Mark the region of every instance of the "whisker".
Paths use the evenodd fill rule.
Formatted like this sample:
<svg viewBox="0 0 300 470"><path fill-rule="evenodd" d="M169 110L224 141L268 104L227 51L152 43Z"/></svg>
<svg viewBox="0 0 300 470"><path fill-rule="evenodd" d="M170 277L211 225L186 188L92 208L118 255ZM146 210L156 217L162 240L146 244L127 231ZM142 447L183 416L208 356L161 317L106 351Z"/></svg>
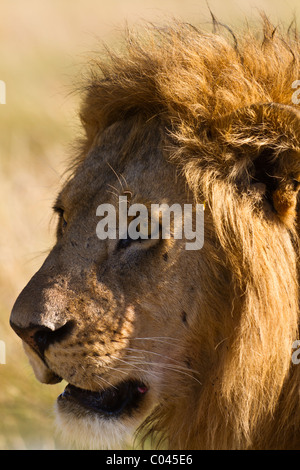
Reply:
<svg viewBox="0 0 300 470"><path fill-rule="evenodd" d="M141 337L137 337L135 338L131 338L131 341L138 340L142 341L147 340L154 341L157 343L159 343L175 347L179 344L180 344L180 340L175 338L161 337L147 337L143 338Z"/></svg>
<svg viewBox="0 0 300 470"><path fill-rule="evenodd" d="M96 377L102 381L106 382L110 387L117 389L117 387L112 384L107 380L100 376ZM98 385L101 385L98 381L96 381L100 384Z"/></svg>
<svg viewBox="0 0 300 470"><path fill-rule="evenodd" d="M128 184L126 180L126 179L122 173L120 173L120 175L122 178L125 184L125 187L128 188Z"/></svg>
<svg viewBox="0 0 300 470"><path fill-rule="evenodd" d="M124 190L124 188L122 182L120 178L116 172L112 167L108 161L107 164L116 176L122 189L123 192Z"/></svg>
<svg viewBox="0 0 300 470"><path fill-rule="evenodd" d="M116 191L116 194L119 195L119 190L114 186L110 184L107 184L107 186L108 186Z"/></svg>
<svg viewBox="0 0 300 470"><path fill-rule="evenodd" d="M142 352L151 354L159 356L165 359L168 359L175 362L176 363L181 364L183 363L175 359L170 357L163 354L157 353L157 352L140 349L125 347L124 349L137 352ZM130 356L130 358L133 357L135 356Z"/></svg>
<svg viewBox="0 0 300 470"><path fill-rule="evenodd" d="M119 369L108 365L104 363L101 363L101 367L102 367L105 369L116 370L114 371L120 372L124 374L128 375L130 374L123 369ZM97 378L104 381L105 382L110 386L114 388L118 388L113 385L107 380L102 377L101 375L97 375ZM97 383L102 386L103 391L104 390L103 385L97 379ZM84 368L82 365L81 367L84 369ZM129 368L128 370L130 370Z"/></svg>
<svg viewBox="0 0 300 470"><path fill-rule="evenodd" d="M124 369L120 369L118 368L105 365L105 368L112 370L113 370L119 373L119 372L125 374L125 375L129 375L129 372L128 372ZM126 370L130 371L130 369L128 369Z"/></svg>
<svg viewBox="0 0 300 470"><path fill-rule="evenodd" d="M111 194L116 197L117 200L119 197L120 196L112 191L108 190L106 192Z"/></svg>
<svg viewBox="0 0 300 470"><path fill-rule="evenodd" d="M176 365L177 364L165 364L154 362L147 362L143 360L139 360L138 362L133 361L133 362L126 361L115 356L110 356L114 359L138 369L139 370L148 374L150 373L155 376L156 374L152 371L142 369L141 367L137 367L137 366L142 365L142 366L147 365L156 366L176 372L181 373L181 374L191 378L201 385L203 384L195 377L186 371L187 370L185 367ZM189 371L199 374L199 372L198 371L194 371L189 369Z"/></svg>
<svg viewBox="0 0 300 470"><path fill-rule="evenodd" d="M167 337L161 336L163 337L140 337L130 338L133 340L156 340L158 342L164 342L165 339L172 340L175 342L181 343L180 342L180 340L176 338L171 337Z"/></svg>
<svg viewBox="0 0 300 470"><path fill-rule="evenodd" d="M139 352L142 352L151 354L159 356L165 359L168 359L175 362L175 364L170 363L169 366L174 366L174 368L178 368L178 369L182 368L183 370L187 370L190 372L200 375L201 375L199 371L195 369L188 368L188 369L186 367L182 366L182 362L171 357L152 351L135 349L136 348L129 348L127 347L123 349ZM130 359L134 357L135 356L129 356ZM161 364L152 362L150 363L157 364ZM142 357L138 358L141 359L141 358Z"/></svg>
<svg viewBox="0 0 300 470"><path fill-rule="evenodd" d="M175 366L168 364L164 364L153 362L144 362L143 360L142 364L145 365L153 365L167 369L174 372L177 372L190 378L191 378L201 385L202 385L202 383L192 375L186 372L186 370L183 366L182 368L178 366L174 365Z"/></svg>
<svg viewBox="0 0 300 470"><path fill-rule="evenodd" d="M149 373L155 377L156 375L153 371L145 370L140 367L137 367L137 364L139 364L143 365L143 362L131 362L125 361L117 357L111 355L112 358L117 360L128 365L132 366L132 367L137 369L142 372L149 374Z"/></svg>

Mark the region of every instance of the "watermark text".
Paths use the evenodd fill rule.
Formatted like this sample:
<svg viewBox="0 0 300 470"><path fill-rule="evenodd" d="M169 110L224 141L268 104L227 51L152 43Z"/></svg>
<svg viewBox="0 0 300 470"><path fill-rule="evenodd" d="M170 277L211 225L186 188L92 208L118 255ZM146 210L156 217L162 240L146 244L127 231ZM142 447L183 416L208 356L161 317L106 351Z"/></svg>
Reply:
<svg viewBox="0 0 300 470"><path fill-rule="evenodd" d="M114 205L107 203L99 205L96 211L96 215L103 218L98 223L96 229L96 234L100 240L111 239L129 239L134 240L157 239L168 239L172 238L189 240L185 245L186 250L198 250L203 247L204 239L204 205L181 204L175 203L170 206L164 203L160 204L151 204L151 207L138 203L128 206L127 196L119 196L118 211Z"/></svg>
<svg viewBox="0 0 300 470"><path fill-rule="evenodd" d="M300 80L295 80L292 84L292 88L297 90L292 94L292 100L293 104L297 104L296 105L300 104Z"/></svg>
<svg viewBox="0 0 300 470"><path fill-rule="evenodd" d="M4 341L0 340L0 364L6 364L6 346Z"/></svg>
<svg viewBox="0 0 300 470"><path fill-rule="evenodd" d="M6 104L6 85L4 81L2 80L0 80L0 104Z"/></svg>

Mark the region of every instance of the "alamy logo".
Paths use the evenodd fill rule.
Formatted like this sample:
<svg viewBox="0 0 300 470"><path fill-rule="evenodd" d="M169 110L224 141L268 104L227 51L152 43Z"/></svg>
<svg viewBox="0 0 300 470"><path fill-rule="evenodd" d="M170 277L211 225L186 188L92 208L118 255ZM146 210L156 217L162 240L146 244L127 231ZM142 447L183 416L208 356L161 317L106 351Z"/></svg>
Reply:
<svg viewBox="0 0 300 470"><path fill-rule="evenodd" d="M0 80L0 104L6 104L6 85L4 81Z"/></svg>
<svg viewBox="0 0 300 470"><path fill-rule="evenodd" d="M292 363L296 365L300 363L300 340L297 340L293 342L292 349L297 349L293 352L292 357Z"/></svg>
<svg viewBox="0 0 300 470"><path fill-rule="evenodd" d="M128 206L127 196L119 196L118 215L118 224L117 221L117 212L115 206L111 204L102 204L97 207L96 215L103 218L98 223L96 229L96 234L100 240L111 239L125 239L130 238L131 240L169 238L190 240L185 245L186 250L198 250L203 247L204 239L204 204L196 204L193 208L193 204L183 204L183 207L177 203L170 206L167 204L151 204L150 208L143 204L136 203Z"/></svg>
<svg viewBox="0 0 300 470"><path fill-rule="evenodd" d="M6 350L5 343L4 341L0 340L0 364L6 364Z"/></svg>

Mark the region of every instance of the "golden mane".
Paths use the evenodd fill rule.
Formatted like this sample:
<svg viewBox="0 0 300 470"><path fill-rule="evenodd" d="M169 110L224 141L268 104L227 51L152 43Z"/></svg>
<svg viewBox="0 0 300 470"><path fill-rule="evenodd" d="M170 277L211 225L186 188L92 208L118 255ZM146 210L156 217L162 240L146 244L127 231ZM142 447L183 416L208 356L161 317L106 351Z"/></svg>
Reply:
<svg viewBox="0 0 300 470"><path fill-rule="evenodd" d="M85 82L81 118L87 133L80 150L82 159L97 133L117 121L138 114L149 120L159 120L166 130L166 152L186 177L190 189L198 201L206 200L209 211L206 238L207 277L195 281L206 295L202 297L201 318L207 318L192 335L205 339L206 349L203 354L210 372L196 403L184 388L175 395L176 411L165 402L163 415L159 406L143 426L150 433L158 433L168 440L168 448L293 448L299 446L299 398L300 368L291 364L292 343L298 336L299 315L298 302L298 232L294 221L295 203L287 204L291 211L279 209L285 205L280 193L272 200L277 213L263 206L269 196L262 192L259 185L252 184L261 169L255 162L269 149L281 175L285 168L280 156L288 150L297 154L297 163L293 162L295 173L299 170L300 130L295 123L297 110L292 101L292 83L300 77L300 43L297 31L291 27L285 34L264 18L262 32L253 33L250 29L230 35L227 28L213 33L203 32L187 24L175 23L164 29L151 27L141 36L128 34L124 50L119 54L109 51L107 59L94 61L89 79ZM273 116L271 112L273 104L287 105L295 110L294 117L280 118L282 109L278 106L277 133L272 132ZM264 127L260 127L257 104L265 104ZM240 119L239 109L250 109L246 121Z"/></svg>
<svg viewBox="0 0 300 470"><path fill-rule="evenodd" d="M160 116L165 123L185 135L191 136L210 120L220 117L243 106L259 102L273 102L291 104L292 83L299 78L300 44L297 29L290 27L287 33L281 31L264 18L262 30L254 32L250 29L233 34L234 39L228 38L222 27L215 33L203 32L188 24L176 22L165 28L152 27L144 28L140 36L137 32L128 32L124 43L124 47L119 54L111 50L91 61L90 73L83 85L83 104L81 110L81 117L90 138L98 130L118 120L141 111L148 117Z"/></svg>

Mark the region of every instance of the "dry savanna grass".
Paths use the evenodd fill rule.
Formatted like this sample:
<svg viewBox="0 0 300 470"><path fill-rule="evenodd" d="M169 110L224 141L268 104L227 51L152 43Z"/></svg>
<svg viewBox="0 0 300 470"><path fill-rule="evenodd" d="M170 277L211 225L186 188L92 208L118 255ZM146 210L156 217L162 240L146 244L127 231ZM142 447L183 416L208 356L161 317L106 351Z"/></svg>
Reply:
<svg viewBox="0 0 300 470"><path fill-rule="evenodd" d="M210 29L210 14L204 2L169 0L126 1L114 0L108 4L102 0L80 0L71 3L67 0L14 0L3 0L0 7L0 79L6 83L6 105L0 105L0 218L1 222L0 243L1 270L0 275L0 338L6 344L6 365L0 364L0 449L59 448L63 446L59 437L55 437L52 412L54 400L63 388L63 384L52 386L41 385L36 380L23 352L20 340L11 332L8 323L11 307L17 295L42 262L53 241L53 220L51 209L55 194L61 183L61 178L67 157L73 153L69 144L78 131L77 108L78 95L70 93L87 55L86 51L95 50L99 38L109 43L117 41L116 29L123 27L125 19L130 25L140 18L162 22L173 15L190 22L194 22ZM283 4L279 0L259 2L240 2L215 0L210 2L210 6L220 19L231 26L239 25L246 17L253 23L258 17L255 5L262 7L275 23L280 19L288 24L299 7L295 0Z"/></svg>

